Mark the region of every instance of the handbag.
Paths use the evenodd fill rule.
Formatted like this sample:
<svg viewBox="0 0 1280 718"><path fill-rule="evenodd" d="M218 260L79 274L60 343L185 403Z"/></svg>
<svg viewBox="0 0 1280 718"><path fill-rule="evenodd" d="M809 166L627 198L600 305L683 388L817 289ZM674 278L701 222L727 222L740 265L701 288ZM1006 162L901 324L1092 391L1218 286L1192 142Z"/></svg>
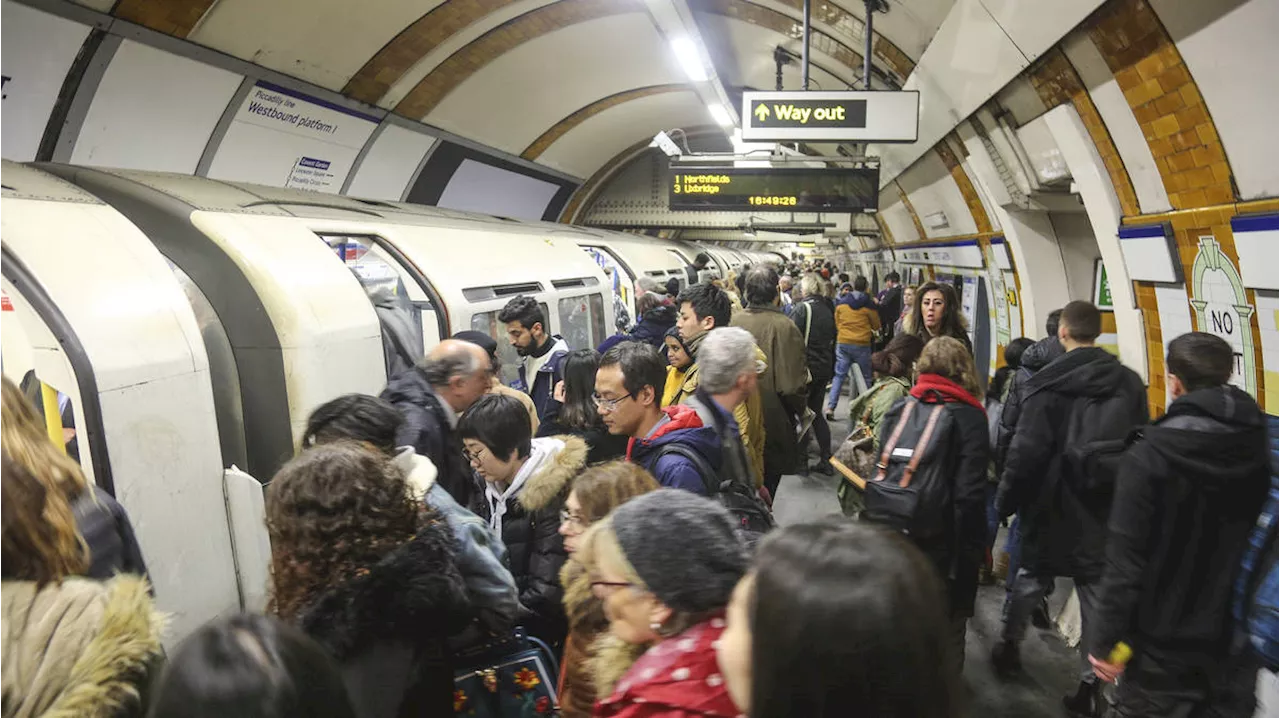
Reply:
<svg viewBox="0 0 1280 718"><path fill-rule="evenodd" d="M520 718L558 715L556 687L559 670L555 656L547 644L517 628L513 633L459 654L456 658L458 664L466 667L455 671L454 715L472 718Z"/></svg>

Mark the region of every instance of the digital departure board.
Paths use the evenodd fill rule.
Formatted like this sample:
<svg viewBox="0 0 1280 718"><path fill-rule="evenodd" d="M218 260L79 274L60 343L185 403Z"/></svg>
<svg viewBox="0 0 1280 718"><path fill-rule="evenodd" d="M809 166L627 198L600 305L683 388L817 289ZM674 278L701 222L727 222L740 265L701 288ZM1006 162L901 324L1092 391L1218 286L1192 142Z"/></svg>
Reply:
<svg viewBox="0 0 1280 718"><path fill-rule="evenodd" d="M774 211L837 212L873 212L877 210L879 189L879 168L757 168L672 166L668 183L669 209L674 211Z"/></svg>

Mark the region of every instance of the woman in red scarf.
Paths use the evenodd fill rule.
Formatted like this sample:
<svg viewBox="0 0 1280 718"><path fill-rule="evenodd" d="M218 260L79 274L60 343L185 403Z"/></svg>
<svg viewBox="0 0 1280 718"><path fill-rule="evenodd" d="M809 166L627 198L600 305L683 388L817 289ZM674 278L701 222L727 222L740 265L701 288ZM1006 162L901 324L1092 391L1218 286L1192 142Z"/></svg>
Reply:
<svg viewBox="0 0 1280 718"><path fill-rule="evenodd" d="M985 505L986 475L989 453L988 425L972 356L964 344L948 335L929 340L916 363L917 378L909 396L897 403L881 420L881 447L889 443L905 408L912 402L917 404L912 410L922 416L938 404L943 404L950 420L937 422L938 431L929 441L921 460L921 467L942 467L949 473L951 510L943 513L944 524L908 536L933 563L944 580L948 596L956 673L963 668L965 636L967 618L973 615L979 568L984 557L986 530ZM915 440L904 438L896 446L911 449Z"/></svg>

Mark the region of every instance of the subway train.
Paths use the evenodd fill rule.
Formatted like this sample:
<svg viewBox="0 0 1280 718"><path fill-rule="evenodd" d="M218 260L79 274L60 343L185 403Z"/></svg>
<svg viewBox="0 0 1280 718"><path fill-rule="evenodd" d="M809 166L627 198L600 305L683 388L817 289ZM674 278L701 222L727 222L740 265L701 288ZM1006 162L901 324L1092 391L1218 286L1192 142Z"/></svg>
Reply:
<svg viewBox="0 0 1280 718"><path fill-rule="evenodd" d="M4 376L68 406L75 446L87 477L115 495L129 511L150 568L159 606L173 617L168 640L175 642L215 615L265 606L269 558L261 485L294 453L307 417L314 407L345 392L379 393L387 380L387 351L398 350L416 356L458 330L477 329L497 338L504 381L515 379L517 357L506 341L497 313L511 297L524 293L542 302L552 330L575 347L596 346L614 331L614 292L620 293L635 318L634 283L641 275L685 286L697 279L690 265L700 251L712 257L711 276L723 277L749 263L782 262L781 254L690 243L559 224L520 221L403 203L375 201L172 174L5 162L1 217L4 330L1 351ZM395 347L382 333L383 320L389 313L412 326L412 347Z"/></svg>

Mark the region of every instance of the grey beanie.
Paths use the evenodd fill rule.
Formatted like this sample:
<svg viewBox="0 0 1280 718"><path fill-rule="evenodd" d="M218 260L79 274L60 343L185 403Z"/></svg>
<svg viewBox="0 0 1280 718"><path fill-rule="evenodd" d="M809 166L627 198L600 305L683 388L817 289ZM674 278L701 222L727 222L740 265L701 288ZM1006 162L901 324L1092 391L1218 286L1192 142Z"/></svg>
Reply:
<svg viewBox="0 0 1280 718"><path fill-rule="evenodd" d="M677 611L699 613L724 608L728 603L735 587L748 568L748 557L729 513L718 503L685 490L665 488L632 499L615 509L611 521L620 547L626 558L649 589L663 604Z"/></svg>

